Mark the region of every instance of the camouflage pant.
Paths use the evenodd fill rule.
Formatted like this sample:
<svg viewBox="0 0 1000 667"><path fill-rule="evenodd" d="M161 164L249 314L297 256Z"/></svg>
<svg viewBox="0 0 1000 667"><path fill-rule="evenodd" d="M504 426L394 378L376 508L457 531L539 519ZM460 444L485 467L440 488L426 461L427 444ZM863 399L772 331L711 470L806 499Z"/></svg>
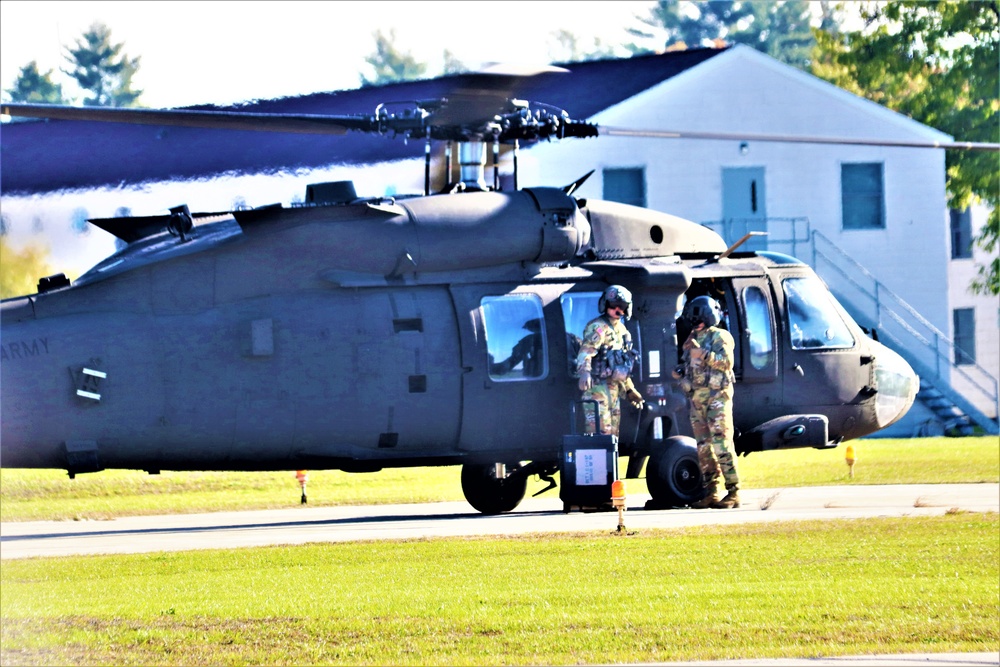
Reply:
<svg viewBox="0 0 1000 667"><path fill-rule="evenodd" d="M725 392L714 392L706 388L695 389L690 400L690 416L694 436L697 441L697 449L704 485L709 494L718 493L720 472L727 489L737 487L739 483L733 439L734 430L732 414L732 398Z"/></svg>
<svg viewBox="0 0 1000 667"><path fill-rule="evenodd" d="M620 385L616 383L609 384L595 383L591 388L583 393L581 398L585 401L591 400L596 401L599 409L601 430L601 435L618 435L620 419L620 408L619 397ZM596 417L593 404L585 403L584 408L586 422L585 433L590 434L596 433Z"/></svg>

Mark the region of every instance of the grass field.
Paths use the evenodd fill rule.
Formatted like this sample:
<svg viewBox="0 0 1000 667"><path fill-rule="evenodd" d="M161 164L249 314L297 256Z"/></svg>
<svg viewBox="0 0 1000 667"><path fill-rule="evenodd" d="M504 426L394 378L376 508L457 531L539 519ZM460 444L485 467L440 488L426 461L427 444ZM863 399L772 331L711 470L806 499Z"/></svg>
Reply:
<svg viewBox="0 0 1000 667"><path fill-rule="evenodd" d="M316 545L183 553L6 561L1 571L2 664L167 664L570 664L882 653L1000 651L997 602L1000 591L1000 545L996 513L915 518L811 522L656 531L626 538L600 534Z"/></svg>
<svg viewBox="0 0 1000 667"><path fill-rule="evenodd" d="M937 517L805 522L651 531L629 537L595 534L332 544L217 551L7 561L0 572L1 660L2 665L511 664L581 664L758 657L806 657L875 653L999 651L1000 542L997 514L952 513Z"/></svg>
<svg viewBox="0 0 1000 667"><path fill-rule="evenodd" d="M169 472L154 476L139 471L107 471L68 478L64 470L0 470L0 521L106 519L121 516L291 507L299 504L300 490L293 471L256 473ZM852 442L857 460L854 479L848 479L848 469L844 461L844 446L831 450L795 450L759 453L738 460L745 488L775 488L814 485L1000 482L1000 442L994 437L975 438L871 439ZM458 466L434 468L390 469L375 473L350 474L337 471L310 471L307 489L310 506L427 502L463 499ZM646 493L644 479L628 481L629 494ZM545 486L535 478L529 485L529 495Z"/></svg>
<svg viewBox="0 0 1000 667"><path fill-rule="evenodd" d="M655 531L620 538L607 533L323 544L288 547L4 561L0 573L0 665L574 664L879 654L1000 651L1000 524L997 514L950 512L942 516L754 524ZM141 514L298 506L299 489L293 473L168 473L158 476L113 470L68 480L61 471L4 470L0 472L0 510L3 520L99 518ZM848 479L842 448L764 453L739 460L748 489L821 485L1000 482L1000 445L995 438L943 439L855 441L855 478ZM338 472L310 471L310 505L461 500L457 466L350 475ZM630 494L645 492L642 480L629 481Z"/></svg>

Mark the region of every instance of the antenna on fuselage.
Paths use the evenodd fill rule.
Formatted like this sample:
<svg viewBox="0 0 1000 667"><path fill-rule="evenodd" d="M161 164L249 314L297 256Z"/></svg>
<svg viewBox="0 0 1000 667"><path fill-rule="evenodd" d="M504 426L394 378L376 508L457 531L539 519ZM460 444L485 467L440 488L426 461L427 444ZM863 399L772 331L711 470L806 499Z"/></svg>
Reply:
<svg viewBox="0 0 1000 667"><path fill-rule="evenodd" d="M751 231L738 240L717 257L714 261L719 261L728 257L747 241L752 237L761 236L767 236L767 232L759 231Z"/></svg>

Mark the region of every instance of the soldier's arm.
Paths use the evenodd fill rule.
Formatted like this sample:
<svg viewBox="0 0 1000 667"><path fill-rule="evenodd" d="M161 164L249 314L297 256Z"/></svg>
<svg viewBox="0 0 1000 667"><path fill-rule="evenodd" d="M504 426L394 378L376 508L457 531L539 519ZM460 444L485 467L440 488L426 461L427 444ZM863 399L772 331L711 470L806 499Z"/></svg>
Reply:
<svg viewBox="0 0 1000 667"><path fill-rule="evenodd" d="M720 330L714 337L712 342L711 349L707 351L704 358L707 365L713 369L721 371L728 371L732 369L735 344L734 340L728 332L724 330Z"/></svg>
<svg viewBox="0 0 1000 667"><path fill-rule="evenodd" d="M591 372L591 365L593 357L596 355L603 342L603 336L598 326L594 325L588 325L584 332L576 362L577 375Z"/></svg>

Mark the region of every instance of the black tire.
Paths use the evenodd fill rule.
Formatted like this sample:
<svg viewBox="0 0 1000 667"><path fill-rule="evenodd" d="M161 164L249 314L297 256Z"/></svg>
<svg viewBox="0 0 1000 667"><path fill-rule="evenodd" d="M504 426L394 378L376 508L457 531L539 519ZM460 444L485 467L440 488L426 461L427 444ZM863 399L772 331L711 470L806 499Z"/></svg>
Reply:
<svg viewBox="0 0 1000 667"><path fill-rule="evenodd" d="M466 499L472 507L484 514L497 514L513 511L525 496L528 479L526 475L516 475L497 480L495 464L466 464L462 466L461 478L462 488ZM508 472L519 466L517 463L507 463Z"/></svg>
<svg viewBox="0 0 1000 667"><path fill-rule="evenodd" d="M691 437L674 436L654 445L648 464L646 476L647 488L657 507L678 507L688 505L701 499L704 495L704 490L696 443Z"/></svg>

